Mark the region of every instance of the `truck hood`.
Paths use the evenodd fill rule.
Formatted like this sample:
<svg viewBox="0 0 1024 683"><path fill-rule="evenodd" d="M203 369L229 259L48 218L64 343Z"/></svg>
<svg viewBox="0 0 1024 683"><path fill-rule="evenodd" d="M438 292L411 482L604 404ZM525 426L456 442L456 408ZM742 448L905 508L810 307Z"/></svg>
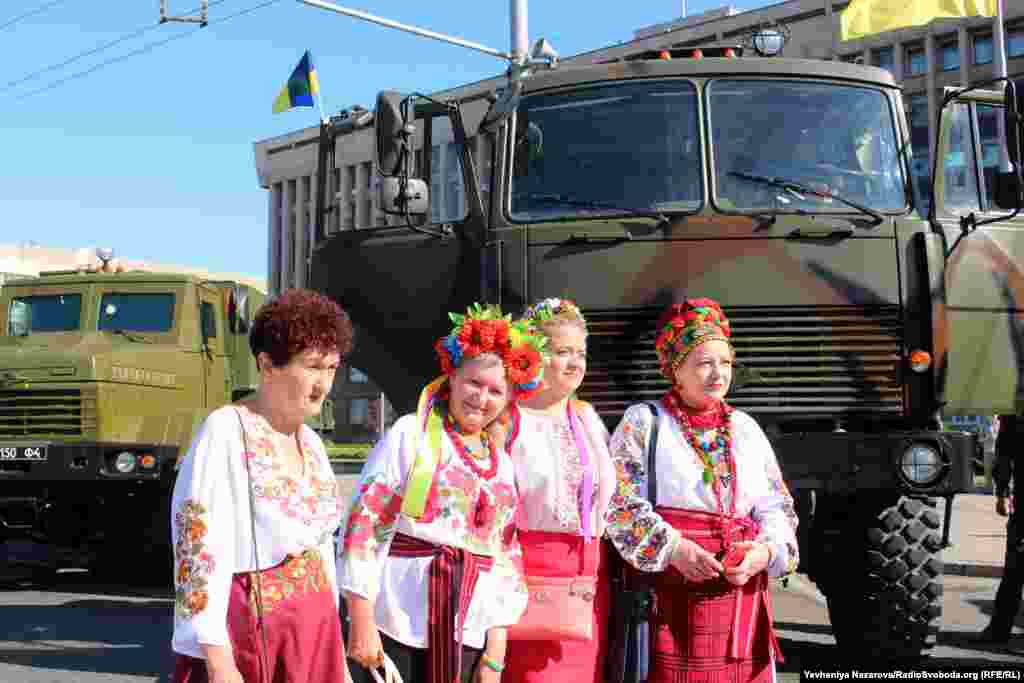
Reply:
<svg viewBox="0 0 1024 683"><path fill-rule="evenodd" d="M98 381L121 382L167 387L176 384L172 356L181 352L181 348L130 339L120 335L99 332L32 335L25 337L0 337L0 389L25 383ZM145 335L137 335L137 339L142 339Z"/></svg>

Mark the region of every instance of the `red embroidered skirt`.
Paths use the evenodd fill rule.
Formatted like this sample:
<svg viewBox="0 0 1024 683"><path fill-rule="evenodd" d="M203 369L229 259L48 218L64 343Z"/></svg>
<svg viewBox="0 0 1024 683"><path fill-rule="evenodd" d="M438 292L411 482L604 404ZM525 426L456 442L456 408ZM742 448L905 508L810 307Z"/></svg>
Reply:
<svg viewBox="0 0 1024 683"><path fill-rule="evenodd" d="M235 574L231 584L227 617L227 626L236 665L246 683L344 683L350 680L346 663L339 616L332 589L318 552L309 549L300 555L286 557L282 563L259 572L262 587L263 619L266 636L266 676L261 673L260 655L262 640L257 624L257 592L253 573ZM178 654L172 681L176 683L208 683L206 661Z"/></svg>
<svg viewBox="0 0 1024 683"><path fill-rule="evenodd" d="M596 538L588 544L577 534L519 530L518 537L523 550L525 573L537 576L564 577L582 574L598 577L597 590L594 603L593 628L594 638L589 641L508 641L505 669L502 675L502 683L602 683L608 639L609 589L604 545Z"/></svg>
<svg viewBox="0 0 1024 683"><path fill-rule="evenodd" d="M773 631L767 575L764 571L741 587L733 586L723 578L702 582L688 582L672 567L655 577L655 607L652 619L650 666L648 683L709 683L770 682L773 676L772 654L781 656ZM713 554L722 550L721 516L708 513L659 507L658 511L666 521L688 538ZM751 519L736 523L732 541L753 540L757 534Z"/></svg>

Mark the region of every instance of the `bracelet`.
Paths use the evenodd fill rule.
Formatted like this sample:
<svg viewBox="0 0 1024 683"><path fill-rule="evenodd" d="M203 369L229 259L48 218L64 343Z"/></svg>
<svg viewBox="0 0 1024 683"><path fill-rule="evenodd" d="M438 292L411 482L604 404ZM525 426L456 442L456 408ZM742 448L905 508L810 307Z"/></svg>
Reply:
<svg viewBox="0 0 1024 683"><path fill-rule="evenodd" d="M480 658L481 663L493 671L497 673L503 672L505 666L499 663L487 655L483 653Z"/></svg>

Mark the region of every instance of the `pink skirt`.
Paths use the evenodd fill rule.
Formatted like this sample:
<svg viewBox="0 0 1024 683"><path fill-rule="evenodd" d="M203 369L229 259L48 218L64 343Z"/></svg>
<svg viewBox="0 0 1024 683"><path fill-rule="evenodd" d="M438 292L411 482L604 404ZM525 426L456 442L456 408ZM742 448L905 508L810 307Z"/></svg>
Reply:
<svg viewBox="0 0 1024 683"><path fill-rule="evenodd" d="M262 588L263 620L266 637L265 669L261 665L260 655L263 645L258 626L254 573L235 574L231 583L227 617L228 631L236 665L245 683L345 683L350 680L346 662L338 609L318 553L312 549L298 556L289 556L279 565L260 571ZM209 683L205 660L178 654L172 681L176 683Z"/></svg>
<svg viewBox="0 0 1024 683"><path fill-rule="evenodd" d="M518 537L523 550L524 571L528 574L538 576L563 577L597 573L598 581L594 604L593 627L594 638L589 641L508 641L502 683L603 683L608 638L609 584L603 544L596 538L588 544L577 534L519 530Z"/></svg>

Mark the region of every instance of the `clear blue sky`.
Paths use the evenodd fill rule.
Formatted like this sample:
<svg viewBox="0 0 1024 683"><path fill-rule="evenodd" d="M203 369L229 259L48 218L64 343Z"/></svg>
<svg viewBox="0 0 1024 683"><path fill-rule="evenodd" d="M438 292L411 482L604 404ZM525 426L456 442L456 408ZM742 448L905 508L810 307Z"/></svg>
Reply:
<svg viewBox="0 0 1024 683"><path fill-rule="evenodd" d="M158 21L159 0L9 0L0 4L0 27L22 14L53 4L41 12L0 31L0 244L33 241L52 247L112 246L120 256L266 277L266 197L256 180L252 142L316 124L317 110L304 108L272 115L271 104L304 50L312 52L328 113L356 103L372 108L378 89L433 91L496 75L504 69L501 61L483 54L410 35L285 0L220 23L36 94L31 93L151 43L196 30L192 24L165 24L111 48L17 84L26 76ZM634 29L679 17L682 1L534 0L529 7L529 39L546 36L563 56L629 40ZM341 0L338 4L461 37L502 50L509 48L508 0L445 0L421 3L408 0ZM213 23L267 0L222 0L209 11ZM168 0L169 9L180 14L199 6L200 0ZM688 13L697 13L726 3L689 0ZM732 2L741 11L768 4L759 0Z"/></svg>

